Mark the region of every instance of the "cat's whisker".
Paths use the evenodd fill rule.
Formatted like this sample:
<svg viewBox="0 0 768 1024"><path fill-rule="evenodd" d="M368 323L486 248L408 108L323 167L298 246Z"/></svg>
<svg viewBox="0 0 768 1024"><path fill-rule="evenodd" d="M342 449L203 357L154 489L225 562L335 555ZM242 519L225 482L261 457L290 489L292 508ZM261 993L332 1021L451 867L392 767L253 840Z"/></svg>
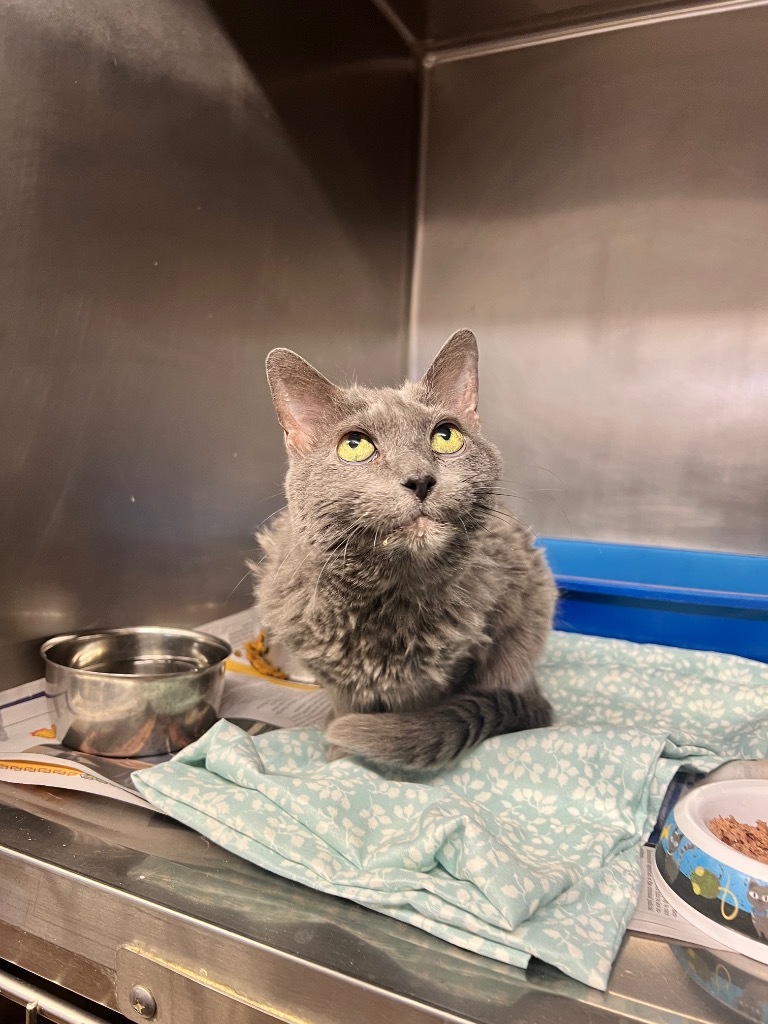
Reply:
<svg viewBox="0 0 768 1024"><path fill-rule="evenodd" d="M256 504L257 505L265 503L267 501L282 495L285 493L281 490L259 500Z"/></svg>
<svg viewBox="0 0 768 1024"><path fill-rule="evenodd" d="M543 472L547 473L553 477L561 484L564 489L567 489L567 487L563 480L553 471L545 467L540 466L531 464L527 464L526 468L538 469Z"/></svg>
<svg viewBox="0 0 768 1024"><path fill-rule="evenodd" d="M365 528L365 524L357 524L350 532L344 548L343 561L343 565L346 565L347 552L350 542L355 535L359 536Z"/></svg>
<svg viewBox="0 0 768 1024"><path fill-rule="evenodd" d="M481 529L487 533L490 534L491 531L488 528L477 516L473 516L469 519L473 527L474 528Z"/></svg>
<svg viewBox="0 0 768 1024"><path fill-rule="evenodd" d="M555 492L564 493L568 491L568 487L564 484L560 487L531 487L519 488L519 481L514 481L498 478L495 482L505 486L514 488L523 493Z"/></svg>
<svg viewBox="0 0 768 1024"><path fill-rule="evenodd" d="M503 497L513 498L513 499L526 501L532 503L536 503L536 499L530 498L518 493L509 491L499 490L489 490L487 494Z"/></svg>
<svg viewBox="0 0 768 1024"><path fill-rule="evenodd" d="M225 600L225 604L230 600L238 589L242 584L251 574L251 569L249 569L232 589Z"/></svg>
<svg viewBox="0 0 768 1024"><path fill-rule="evenodd" d="M528 524L511 513L502 511L498 509L492 510L484 509L485 514L502 522L507 521L512 521L518 525L524 532L529 533L538 539L537 535L533 531Z"/></svg>
<svg viewBox="0 0 768 1024"><path fill-rule="evenodd" d="M478 507L487 515L503 520L512 521L527 529L527 524L526 524L509 510L500 508L497 506L490 506L482 503L478 503Z"/></svg>
<svg viewBox="0 0 768 1024"><path fill-rule="evenodd" d="M513 518L517 518L513 512L505 505L490 501L478 502L478 507L486 511L492 511Z"/></svg>
<svg viewBox="0 0 768 1024"><path fill-rule="evenodd" d="M466 536L469 538L469 533L467 529L467 527L464 521L461 516L457 513L456 513L459 520L464 530Z"/></svg>
<svg viewBox="0 0 768 1024"><path fill-rule="evenodd" d="M312 600L310 603L310 609L313 610L315 606L320 580L323 573L332 559L338 557L338 553L334 551L326 561L320 571L315 586Z"/></svg>
<svg viewBox="0 0 768 1024"><path fill-rule="evenodd" d="M257 563L250 559L246 560L250 570L252 570L260 565L265 561L268 556L267 554L264 554L261 559L259 559Z"/></svg>
<svg viewBox="0 0 768 1024"><path fill-rule="evenodd" d="M310 549L305 556L299 563L289 580L287 585L290 586L294 580L297 574L306 561L310 558L313 553L314 552Z"/></svg>
<svg viewBox="0 0 768 1024"><path fill-rule="evenodd" d="M573 529L569 518L563 507L556 501L550 497L549 499L561 513L567 522L571 539L573 539Z"/></svg>
<svg viewBox="0 0 768 1024"><path fill-rule="evenodd" d="M552 497L552 493L564 493L560 488L542 488L537 490L545 494L545 497L538 501L548 501L557 508L567 523L571 538L573 538L573 531L571 523L567 513L560 503ZM524 498L521 494L510 495L500 491L491 491L491 493L501 497L513 497L537 503L536 499Z"/></svg>
<svg viewBox="0 0 768 1024"><path fill-rule="evenodd" d="M267 517L261 522L257 528L257 531L264 527L264 525L281 512L287 509L287 504L278 509Z"/></svg>
<svg viewBox="0 0 768 1024"><path fill-rule="evenodd" d="M300 546L302 540L298 540L289 550L275 572L275 577L279 576L280 573L283 567L290 556L295 549ZM293 577L292 575L291 579L292 581Z"/></svg>
<svg viewBox="0 0 768 1024"><path fill-rule="evenodd" d="M324 548L328 551L337 551L343 549L345 561L350 542L359 537L371 526L365 520L374 514L370 511L363 511L351 523L340 526L337 515L334 521L334 540Z"/></svg>

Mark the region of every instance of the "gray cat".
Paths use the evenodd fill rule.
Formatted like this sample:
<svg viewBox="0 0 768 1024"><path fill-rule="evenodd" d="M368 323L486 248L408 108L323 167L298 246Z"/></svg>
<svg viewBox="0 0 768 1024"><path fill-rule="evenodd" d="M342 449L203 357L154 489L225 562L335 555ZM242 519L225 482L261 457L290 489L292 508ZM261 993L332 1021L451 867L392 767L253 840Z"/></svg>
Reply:
<svg viewBox="0 0 768 1024"><path fill-rule="evenodd" d="M532 547L532 535L496 502L502 465L499 450L481 435L478 414L477 344L471 331L463 330L450 337L422 379L398 388L336 387L292 350L275 349L267 356L267 375L278 418L284 430L289 461L286 482L287 508L258 536L265 556L254 568L258 601L268 634L297 654L329 693L334 713L326 732L332 758L351 751L381 765L419 769L444 765L489 736L548 725L552 712L532 674L551 627L556 591L542 552Z"/></svg>
<svg viewBox="0 0 768 1024"><path fill-rule="evenodd" d="M750 905L752 922L758 937L764 941L768 941L768 885L750 878L747 895L748 901Z"/></svg>

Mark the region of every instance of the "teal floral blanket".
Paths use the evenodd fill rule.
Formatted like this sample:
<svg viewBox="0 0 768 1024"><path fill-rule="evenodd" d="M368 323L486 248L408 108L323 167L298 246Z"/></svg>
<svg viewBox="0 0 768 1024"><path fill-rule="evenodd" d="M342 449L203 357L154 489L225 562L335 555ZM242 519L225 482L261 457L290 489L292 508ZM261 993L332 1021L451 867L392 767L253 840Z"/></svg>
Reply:
<svg viewBox="0 0 768 1024"><path fill-rule="evenodd" d="M134 785L153 805L231 851L275 873L385 913L479 954L523 968L534 955L586 984L604 990L641 883L639 850L654 824L667 785L682 761L710 770L726 760L768 756L768 665L733 657L554 632L537 675L556 712L556 723L552 728L492 738L448 769L428 774L384 774L351 757L327 763L322 734L316 730L283 730L252 737L225 720L167 763L133 774Z"/></svg>

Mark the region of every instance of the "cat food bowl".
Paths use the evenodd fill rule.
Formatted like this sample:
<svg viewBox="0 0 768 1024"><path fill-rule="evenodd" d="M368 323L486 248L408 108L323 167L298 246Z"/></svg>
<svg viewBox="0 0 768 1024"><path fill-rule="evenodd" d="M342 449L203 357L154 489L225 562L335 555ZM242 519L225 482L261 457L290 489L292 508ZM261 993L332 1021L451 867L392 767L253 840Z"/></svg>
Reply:
<svg viewBox="0 0 768 1024"><path fill-rule="evenodd" d="M768 965L768 843L763 844L758 822L768 820L768 779L734 779L701 785L683 796L667 817L655 854L654 875L664 895L676 910L702 932L726 946ZM733 842L746 844L749 854L733 847ZM726 839L718 838L714 831L722 833Z"/></svg>
<svg viewBox="0 0 768 1024"><path fill-rule="evenodd" d="M67 746L90 754L118 757L141 757L175 752L199 737L217 721L227 659L232 652L229 644L215 636L191 630L155 627L136 627L53 637L40 648L46 664L46 697L58 741Z"/></svg>

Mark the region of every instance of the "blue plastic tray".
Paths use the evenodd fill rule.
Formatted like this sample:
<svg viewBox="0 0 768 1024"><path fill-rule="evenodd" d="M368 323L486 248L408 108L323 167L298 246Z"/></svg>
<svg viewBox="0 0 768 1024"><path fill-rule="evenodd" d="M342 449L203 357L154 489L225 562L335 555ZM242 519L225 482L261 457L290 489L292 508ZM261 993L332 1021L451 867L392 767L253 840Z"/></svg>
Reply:
<svg viewBox="0 0 768 1024"><path fill-rule="evenodd" d="M623 545L598 542L540 538L539 545L544 548L562 594L555 623L560 630L689 648L737 654L768 663L768 557Z"/></svg>

